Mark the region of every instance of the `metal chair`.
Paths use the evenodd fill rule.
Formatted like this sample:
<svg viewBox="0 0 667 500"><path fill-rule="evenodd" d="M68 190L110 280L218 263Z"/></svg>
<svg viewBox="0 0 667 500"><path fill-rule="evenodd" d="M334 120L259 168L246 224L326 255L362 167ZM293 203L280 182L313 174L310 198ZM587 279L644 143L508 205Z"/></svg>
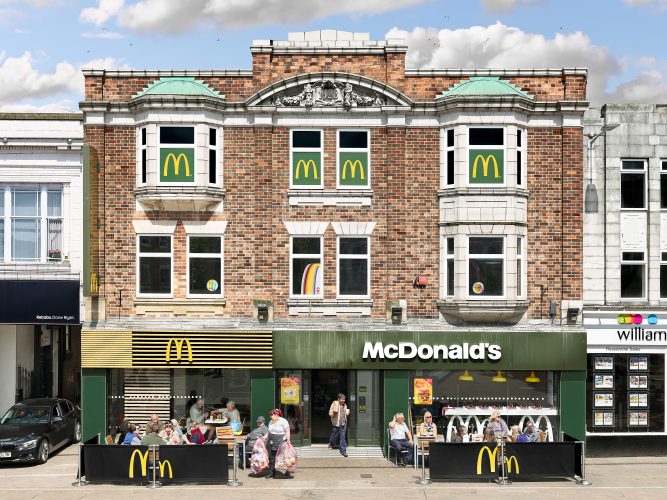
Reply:
<svg viewBox="0 0 667 500"><path fill-rule="evenodd" d="M390 431L391 430L387 429L387 458L390 462L391 460L391 452L393 451L395 455L395 459L394 462L398 467L398 454L396 449L391 446L391 440ZM409 453L408 449L401 449L400 455L406 455Z"/></svg>

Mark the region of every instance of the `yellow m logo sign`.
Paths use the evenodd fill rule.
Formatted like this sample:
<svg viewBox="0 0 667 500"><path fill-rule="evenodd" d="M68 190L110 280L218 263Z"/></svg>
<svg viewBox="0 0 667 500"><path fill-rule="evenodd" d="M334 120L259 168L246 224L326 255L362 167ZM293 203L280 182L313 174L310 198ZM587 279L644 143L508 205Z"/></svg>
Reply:
<svg viewBox="0 0 667 500"><path fill-rule="evenodd" d="M174 338L170 338L167 344L165 353L166 363L170 363L171 356L171 349L173 344L176 348L176 360L180 362L182 355L183 345L185 344L187 348L188 356L188 360L191 364L193 360L192 346L190 342L187 338L179 339Z"/></svg>
<svg viewBox="0 0 667 500"><path fill-rule="evenodd" d="M516 456L512 456L507 458L507 467L508 473L512 473L512 463L514 463L515 470L516 472L514 473L519 474L520 472L519 465Z"/></svg>
<svg viewBox="0 0 667 500"><path fill-rule="evenodd" d="M185 164L185 174L188 178L190 175L190 166L187 157L184 153L180 153L177 157L174 153L169 153L165 159L163 167L163 177L168 177L169 165L172 161L174 165L174 174L177 176L179 173L181 159Z"/></svg>
<svg viewBox="0 0 667 500"><path fill-rule="evenodd" d="M173 478L173 472L172 467L169 461L170 460L162 460L159 466L160 474L160 478L165 477L165 476L164 472L168 465L169 473L168 478Z"/></svg>
<svg viewBox="0 0 667 500"><path fill-rule="evenodd" d="M472 178L477 178L477 172L478 162L482 162L483 177L487 177L488 175L489 164L492 160L494 169L494 178L500 178L499 167L496 159L494 155L490 154L485 157L479 153L475 158L473 165L472 174Z"/></svg>
<svg viewBox="0 0 667 500"><path fill-rule="evenodd" d="M314 160L310 160L306 161L301 159L297 163L295 171L295 180L299 180L300 176L301 169L303 169L304 174L304 178L309 178L309 171L312 166L313 172L313 178L318 180L318 173L316 164Z"/></svg>
<svg viewBox="0 0 667 500"><path fill-rule="evenodd" d="M129 478L134 478L134 464L135 456L138 455L139 457L141 469L141 477L147 476L147 465L149 450L142 454L140 450L135 449L132 454L130 459L129 466Z"/></svg>
<svg viewBox="0 0 667 500"><path fill-rule="evenodd" d="M342 180L346 180L348 167L350 168L351 173L351 177L353 180L356 176L356 170L358 166L360 173L360 179L365 180L365 173L363 165L360 160L355 160L354 162L350 160L345 160L343 167L341 177Z"/></svg>
<svg viewBox="0 0 667 500"><path fill-rule="evenodd" d="M493 451L487 446L483 446L479 452L477 462L477 475L482 475L482 463L485 452L489 459L490 471L495 473L496 469L496 456L498 452L497 446Z"/></svg>

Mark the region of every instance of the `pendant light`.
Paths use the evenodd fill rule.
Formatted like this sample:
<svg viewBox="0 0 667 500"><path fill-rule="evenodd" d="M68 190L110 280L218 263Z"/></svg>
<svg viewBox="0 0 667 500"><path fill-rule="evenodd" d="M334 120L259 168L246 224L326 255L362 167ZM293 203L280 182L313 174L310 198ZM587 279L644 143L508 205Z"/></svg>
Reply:
<svg viewBox="0 0 667 500"><path fill-rule="evenodd" d="M472 381L475 379L469 374L468 370L464 370L464 373L457 378L461 381Z"/></svg>
<svg viewBox="0 0 667 500"><path fill-rule="evenodd" d="M541 382L541 379L540 378L536 376L534 371L531 371L530 375L525 378L525 382L530 383L537 383Z"/></svg>
<svg viewBox="0 0 667 500"><path fill-rule="evenodd" d="M499 382L497 383L507 382L507 378L504 376L503 376L501 371L499 370L498 369L497 373L492 379L493 382Z"/></svg>

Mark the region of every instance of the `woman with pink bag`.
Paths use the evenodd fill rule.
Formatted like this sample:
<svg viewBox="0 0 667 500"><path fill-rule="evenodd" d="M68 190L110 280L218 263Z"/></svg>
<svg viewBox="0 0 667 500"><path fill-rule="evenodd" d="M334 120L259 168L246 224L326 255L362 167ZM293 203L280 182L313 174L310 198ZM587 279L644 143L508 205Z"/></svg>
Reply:
<svg viewBox="0 0 667 500"><path fill-rule="evenodd" d="M270 422L268 426L268 434L261 438L266 445L269 452L269 472L265 478L275 478L276 472L276 457L279 446L286 442L291 448L290 437L290 432L289 423L282 416L282 411L279 409L274 409L269 412Z"/></svg>

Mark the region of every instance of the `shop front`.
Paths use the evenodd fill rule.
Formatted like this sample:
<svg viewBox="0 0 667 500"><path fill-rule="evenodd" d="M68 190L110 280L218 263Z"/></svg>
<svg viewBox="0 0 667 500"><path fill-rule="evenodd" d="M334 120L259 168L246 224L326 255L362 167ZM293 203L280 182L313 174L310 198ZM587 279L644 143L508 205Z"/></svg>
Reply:
<svg viewBox="0 0 667 500"><path fill-rule="evenodd" d="M667 432L665 386L665 357L667 353L667 313L648 310L636 311L616 310L586 311L585 320L588 342L587 410L586 419L591 453L604 453L610 449L627 454L665 454L664 445L667 440Z"/></svg>
<svg viewBox="0 0 667 500"><path fill-rule="evenodd" d="M272 340L270 331L186 331L170 332L85 329L82 333L82 400L84 439L98 434L113 436L124 420L144 425L153 413L157 413L161 420L174 419L185 422L191 405L201 398L204 402L205 409L224 408L227 402L234 401L246 431L254 424L257 416L267 414L274 404L274 375L272 369Z"/></svg>
<svg viewBox="0 0 667 500"><path fill-rule="evenodd" d="M420 423L426 410L436 417L439 433L448 438L458 425L466 425L472 435L481 433L490 413L498 409L509 425L523 425L532 420L543 432L545 440L558 441L566 438L585 439L586 336L583 331L564 332L398 331L274 331L274 366L276 370L276 396L289 420L299 445L327 442L331 428L328 413L329 406L339 392L347 394L351 414L349 425L350 443L359 446L377 446L385 441L387 424L396 412L403 412L412 426Z"/></svg>

